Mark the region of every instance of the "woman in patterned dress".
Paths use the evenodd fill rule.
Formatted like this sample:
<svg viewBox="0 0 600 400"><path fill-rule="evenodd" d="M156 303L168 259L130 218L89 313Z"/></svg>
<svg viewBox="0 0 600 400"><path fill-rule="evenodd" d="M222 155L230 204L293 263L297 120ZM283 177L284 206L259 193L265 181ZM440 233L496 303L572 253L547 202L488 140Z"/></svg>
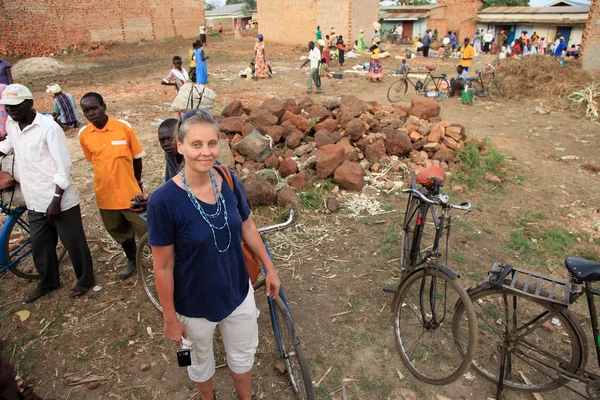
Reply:
<svg viewBox="0 0 600 400"><path fill-rule="evenodd" d="M255 78L264 78L269 77L269 70L265 54L265 45L263 39L264 39L262 34L258 34L258 41L255 46Z"/></svg>

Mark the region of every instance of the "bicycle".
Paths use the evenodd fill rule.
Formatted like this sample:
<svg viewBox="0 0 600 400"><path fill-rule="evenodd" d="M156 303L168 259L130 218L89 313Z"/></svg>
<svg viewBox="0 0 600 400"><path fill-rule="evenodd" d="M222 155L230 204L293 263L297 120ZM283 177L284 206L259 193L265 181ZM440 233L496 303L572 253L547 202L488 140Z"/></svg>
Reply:
<svg viewBox="0 0 600 400"><path fill-rule="evenodd" d="M600 399L600 376L586 369L589 353L588 340L581 323L570 309L582 296L586 297L598 364L600 368L600 335L594 296L600 296L600 290L592 288L592 283L600 281L600 264L575 257L568 257L564 263L569 275L569 281L564 281L499 263L492 267L488 279L469 289L468 293L479 319L480 337L485 344L473 359L473 366L478 373L496 384L496 398L500 400L504 388L527 392L543 392L563 387L587 399ZM586 385L585 395L568 383L582 383ZM460 322L461 305L458 307L456 320L457 336Z"/></svg>
<svg viewBox="0 0 600 400"><path fill-rule="evenodd" d="M393 103L403 99L407 92L409 84L413 86L417 94L423 94L427 97L434 98L439 101L443 100L444 98L448 97L450 85L446 74L432 75L436 68L435 66L427 66L425 71L417 70L411 70L399 79L391 84L388 90L387 95L388 100ZM418 79L416 83L410 78L411 74L415 75L414 78ZM423 77L425 82L420 82Z"/></svg>
<svg viewBox="0 0 600 400"><path fill-rule="evenodd" d="M4 275L8 270L19 277L27 279L38 279L39 275L35 267L31 253L32 251L30 237L30 231L26 213L27 209L25 206L12 207L16 183L13 178L14 174L10 174L5 171L0 171L0 179L1 183L0 192L10 198L9 202L0 201L0 211L6 216L3 221L0 231L0 276ZM66 249L60 242L58 238L57 249L57 254L59 265L66 253Z"/></svg>
<svg viewBox="0 0 600 400"><path fill-rule="evenodd" d="M474 94L479 97L489 97L494 101L498 102L504 100L507 96L507 91L504 86L502 77L496 77L494 65L488 64L488 71L477 69L476 72L476 77L470 79L469 85L474 89ZM492 77L487 86L484 82L483 75L491 75Z"/></svg>
<svg viewBox="0 0 600 400"><path fill-rule="evenodd" d="M452 220L448 212L452 209L469 212L472 206L468 201L458 205L450 204L448 195L438 193L445 179L445 175L440 168L430 167L413 176L411 188L402 191L409 194L403 225L400 260L401 266L401 278L395 289L383 289L394 294L392 305L395 336L402 360L411 373L419 379L433 385L446 385L458 379L469 366L477 344L477 324L475 315L466 290L459 284L459 274L440 262L442 258L440 246L445 230L446 238L445 258L447 263L448 253L448 244ZM455 317L455 304L463 304L465 311L463 317L467 323L464 342L458 343L452 334L452 322ZM431 214L435 231L432 246L426 248L422 247L427 215ZM440 214L435 210L441 208ZM417 188L417 182L422 186Z"/></svg>
<svg viewBox="0 0 600 400"><path fill-rule="evenodd" d="M293 389L297 399L302 400L315 400L315 394L306 358L296 331L295 324L282 286L279 297L275 298L267 297L272 326L280 355L284 362ZM146 294L155 307L162 312L162 308L158 299L154 279L151 249L148 243L148 234L145 234L138 243L137 258L137 266L138 276ZM265 234L289 228L298 224L294 219L294 210L291 208L289 217L286 222L258 229L270 257L271 256L268 245L264 236ZM265 285L264 277L253 284L255 291ZM263 265L263 275L266 275L266 270Z"/></svg>

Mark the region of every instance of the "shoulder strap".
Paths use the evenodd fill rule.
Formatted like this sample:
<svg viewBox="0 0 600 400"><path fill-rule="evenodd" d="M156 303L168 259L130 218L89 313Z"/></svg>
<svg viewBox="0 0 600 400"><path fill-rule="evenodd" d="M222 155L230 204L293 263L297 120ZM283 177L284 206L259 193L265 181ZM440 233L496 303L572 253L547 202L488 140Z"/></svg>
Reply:
<svg viewBox="0 0 600 400"><path fill-rule="evenodd" d="M229 169L226 165L221 165L219 166L215 166L215 167L227 183L233 192L235 192L234 181L233 183L233 178Z"/></svg>

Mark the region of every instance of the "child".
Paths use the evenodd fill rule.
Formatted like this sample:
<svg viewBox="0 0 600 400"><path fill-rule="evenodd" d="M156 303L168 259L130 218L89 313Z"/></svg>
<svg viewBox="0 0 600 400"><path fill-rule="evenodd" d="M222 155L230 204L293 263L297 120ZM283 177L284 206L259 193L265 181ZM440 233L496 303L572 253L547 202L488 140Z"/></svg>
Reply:
<svg viewBox="0 0 600 400"><path fill-rule="evenodd" d="M329 70L329 66L327 65L325 57L321 59L321 63L319 66L319 75L322 77L332 78L332 75Z"/></svg>
<svg viewBox="0 0 600 400"><path fill-rule="evenodd" d="M463 66L459 65L457 68L457 76L451 79L450 83L451 85L450 90L449 97L453 97L456 93L462 91L468 83L470 78L467 71L465 71Z"/></svg>
<svg viewBox="0 0 600 400"><path fill-rule="evenodd" d="M171 118L162 122L158 129L158 137L160 145L165 154L166 167L165 170L165 182L167 182L176 175L181 170L180 165L184 157L178 153L174 139L174 133L179 121L176 119Z"/></svg>
<svg viewBox="0 0 600 400"><path fill-rule="evenodd" d="M407 63L406 59L403 59L401 64L398 69L394 72L394 74L399 75L405 75L408 73L409 67Z"/></svg>
<svg viewBox="0 0 600 400"><path fill-rule="evenodd" d="M177 94L180 88L189 81L189 77L187 71L182 66L182 60L180 56L173 56L173 64L174 68L170 72L161 82L162 86L163 85L175 86Z"/></svg>

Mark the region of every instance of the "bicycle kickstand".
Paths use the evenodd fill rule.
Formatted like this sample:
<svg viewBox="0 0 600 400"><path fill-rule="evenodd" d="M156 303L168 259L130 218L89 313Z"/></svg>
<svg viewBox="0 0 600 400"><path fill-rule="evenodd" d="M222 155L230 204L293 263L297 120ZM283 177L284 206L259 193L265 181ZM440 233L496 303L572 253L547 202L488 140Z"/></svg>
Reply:
<svg viewBox="0 0 600 400"><path fill-rule="evenodd" d="M509 362L510 352L507 346L505 344L502 348L501 364L500 367L498 381L497 390L495 400L502 400L502 393L504 386L504 382L506 366L507 362Z"/></svg>

